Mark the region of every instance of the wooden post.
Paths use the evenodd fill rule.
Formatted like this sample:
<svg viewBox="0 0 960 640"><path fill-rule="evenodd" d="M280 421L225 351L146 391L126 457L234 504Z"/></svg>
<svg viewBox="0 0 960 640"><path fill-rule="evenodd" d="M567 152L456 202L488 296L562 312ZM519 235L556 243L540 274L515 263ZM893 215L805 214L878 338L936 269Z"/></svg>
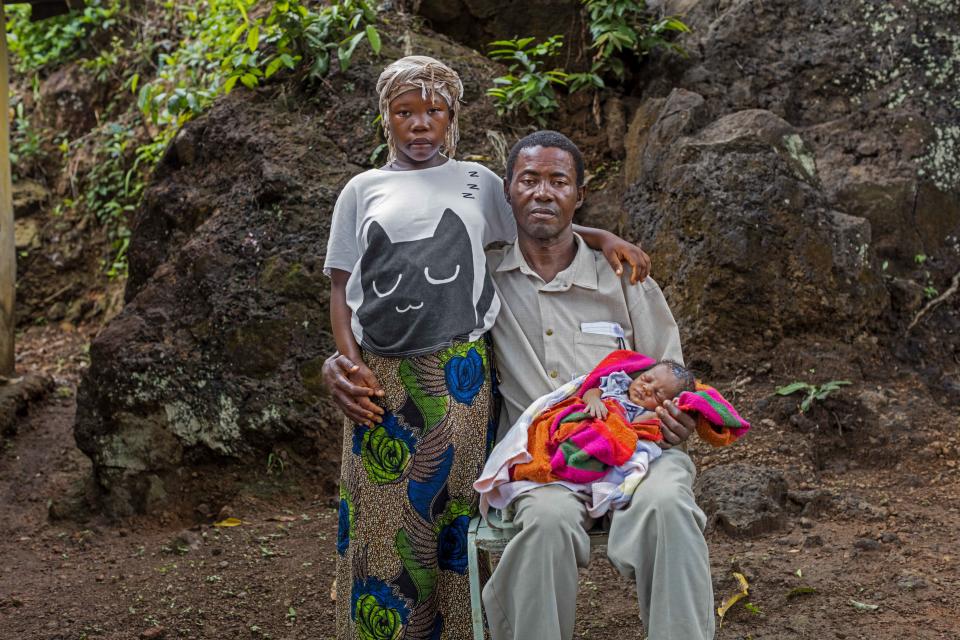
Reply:
<svg viewBox="0 0 960 640"><path fill-rule="evenodd" d="M12 199L11 169L9 157L9 73L6 37L6 21L2 2L0 2L0 26L4 27L0 33L0 376L14 377L14 335L16 321L14 311L16 272L16 256Z"/></svg>

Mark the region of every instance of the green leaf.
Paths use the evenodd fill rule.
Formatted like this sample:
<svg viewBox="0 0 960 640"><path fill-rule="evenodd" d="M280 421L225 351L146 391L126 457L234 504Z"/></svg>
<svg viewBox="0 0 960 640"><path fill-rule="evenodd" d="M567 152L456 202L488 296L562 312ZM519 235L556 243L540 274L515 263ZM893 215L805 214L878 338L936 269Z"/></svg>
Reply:
<svg viewBox="0 0 960 640"><path fill-rule="evenodd" d="M385 150L386 150L388 145L385 143L380 143L371 153L369 159L369 164L374 166L377 162L377 160L383 152Z"/></svg>
<svg viewBox="0 0 960 640"><path fill-rule="evenodd" d="M836 380L825 383L820 389L829 393L838 389L842 386L850 385L853 382L845 380Z"/></svg>
<svg viewBox="0 0 960 640"><path fill-rule="evenodd" d="M249 22L248 16L242 0L235 0L234 3L238 10L241 14L245 23Z"/></svg>
<svg viewBox="0 0 960 640"><path fill-rule="evenodd" d="M689 26L677 18L670 17L665 20L660 24L663 24L663 30L675 31L678 32L690 32L691 30Z"/></svg>
<svg viewBox="0 0 960 640"><path fill-rule="evenodd" d="M310 75L315 78L320 78L324 76L328 73L329 69L330 55L325 49L318 54L311 68Z"/></svg>
<svg viewBox="0 0 960 640"><path fill-rule="evenodd" d="M518 50L523 50L531 43L535 40L535 37L529 37L517 40L515 45Z"/></svg>
<svg viewBox="0 0 960 640"><path fill-rule="evenodd" d="M371 25L367 25L365 32L374 54L379 55L381 48L381 39L379 34L375 27Z"/></svg>
<svg viewBox="0 0 960 640"><path fill-rule="evenodd" d="M272 60L267 66L265 72L265 77L269 78L276 73L283 64L282 58L278 57Z"/></svg>
<svg viewBox="0 0 960 640"><path fill-rule="evenodd" d="M799 381L794 382L776 389L776 394L783 396L790 395L799 391L811 388L811 385L805 382Z"/></svg>
<svg viewBox="0 0 960 640"><path fill-rule="evenodd" d="M232 44L238 42L240 37L247 28L248 25L245 23L237 27L231 35L229 39Z"/></svg>
<svg viewBox="0 0 960 640"><path fill-rule="evenodd" d="M240 82L249 89L253 89L257 86L258 82L257 77L251 73L245 73L240 76Z"/></svg>
<svg viewBox="0 0 960 640"><path fill-rule="evenodd" d="M364 36L362 32L354 35L348 40L344 40L338 50L338 56L340 63L341 72L345 72L349 66L351 59L356 47ZM347 47L343 47L343 43L347 43Z"/></svg>
<svg viewBox="0 0 960 640"><path fill-rule="evenodd" d="M248 32L246 41L247 47L251 52L256 52L259 42L259 25L254 25Z"/></svg>

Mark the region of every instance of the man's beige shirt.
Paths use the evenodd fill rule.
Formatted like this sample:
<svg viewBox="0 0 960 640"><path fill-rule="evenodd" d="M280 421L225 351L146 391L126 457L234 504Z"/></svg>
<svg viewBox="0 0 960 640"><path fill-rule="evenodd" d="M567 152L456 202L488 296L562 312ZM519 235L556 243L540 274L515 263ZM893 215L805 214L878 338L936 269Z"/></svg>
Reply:
<svg viewBox="0 0 960 640"><path fill-rule="evenodd" d="M581 332L581 323L608 322L620 324L624 332L626 347L657 359L668 358L683 362L677 326L660 288L651 277L636 285L630 285L628 272L618 278L601 253L591 250L576 233L577 252L572 264L547 284L529 267L517 243L487 252L488 265L501 301L501 309L492 331L504 402L498 434L503 435L532 401L568 381L591 370L611 351L620 348L616 337Z"/></svg>

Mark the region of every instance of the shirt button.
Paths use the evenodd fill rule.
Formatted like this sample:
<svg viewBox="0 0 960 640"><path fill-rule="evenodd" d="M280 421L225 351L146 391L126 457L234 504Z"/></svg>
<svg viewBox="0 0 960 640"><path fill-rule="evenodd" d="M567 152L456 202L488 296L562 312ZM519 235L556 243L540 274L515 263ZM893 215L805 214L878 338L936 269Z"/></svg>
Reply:
<svg viewBox="0 0 960 640"><path fill-rule="evenodd" d="M558 377L558 373L556 370L552 370L549 374L551 378L556 378Z"/></svg>
<svg viewBox="0 0 960 640"><path fill-rule="evenodd" d="M552 336L553 334L553 330L551 329L547 329L545 333L546 333L547 336Z"/></svg>

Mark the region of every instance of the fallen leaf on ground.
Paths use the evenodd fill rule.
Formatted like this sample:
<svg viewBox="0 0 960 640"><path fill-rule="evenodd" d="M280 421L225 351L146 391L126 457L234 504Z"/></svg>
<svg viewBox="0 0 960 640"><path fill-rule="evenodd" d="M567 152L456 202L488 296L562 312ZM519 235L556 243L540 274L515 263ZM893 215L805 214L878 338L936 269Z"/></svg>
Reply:
<svg viewBox="0 0 960 640"><path fill-rule="evenodd" d="M850 604L857 610L863 612L875 611L875 610L879 609L879 605L874 605L861 602L851 599Z"/></svg>
<svg viewBox="0 0 960 640"><path fill-rule="evenodd" d="M242 522L239 518L229 517L213 524L216 527L233 527L241 525Z"/></svg>
<svg viewBox="0 0 960 640"><path fill-rule="evenodd" d="M816 589L812 587L806 586L801 586L790 590L787 595L787 599L805 595L811 595L817 593Z"/></svg>
<svg viewBox="0 0 960 640"><path fill-rule="evenodd" d="M289 515L277 515L267 518L271 521L282 522L292 522L297 521L297 517Z"/></svg>
<svg viewBox="0 0 960 640"><path fill-rule="evenodd" d="M737 602L748 595L749 589L749 585L744 575L735 571L733 575L738 582L740 588L739 592L724 600L722 604L717 610L718 615L721 620L721 625L725 615L730 608Z"/></svg>

